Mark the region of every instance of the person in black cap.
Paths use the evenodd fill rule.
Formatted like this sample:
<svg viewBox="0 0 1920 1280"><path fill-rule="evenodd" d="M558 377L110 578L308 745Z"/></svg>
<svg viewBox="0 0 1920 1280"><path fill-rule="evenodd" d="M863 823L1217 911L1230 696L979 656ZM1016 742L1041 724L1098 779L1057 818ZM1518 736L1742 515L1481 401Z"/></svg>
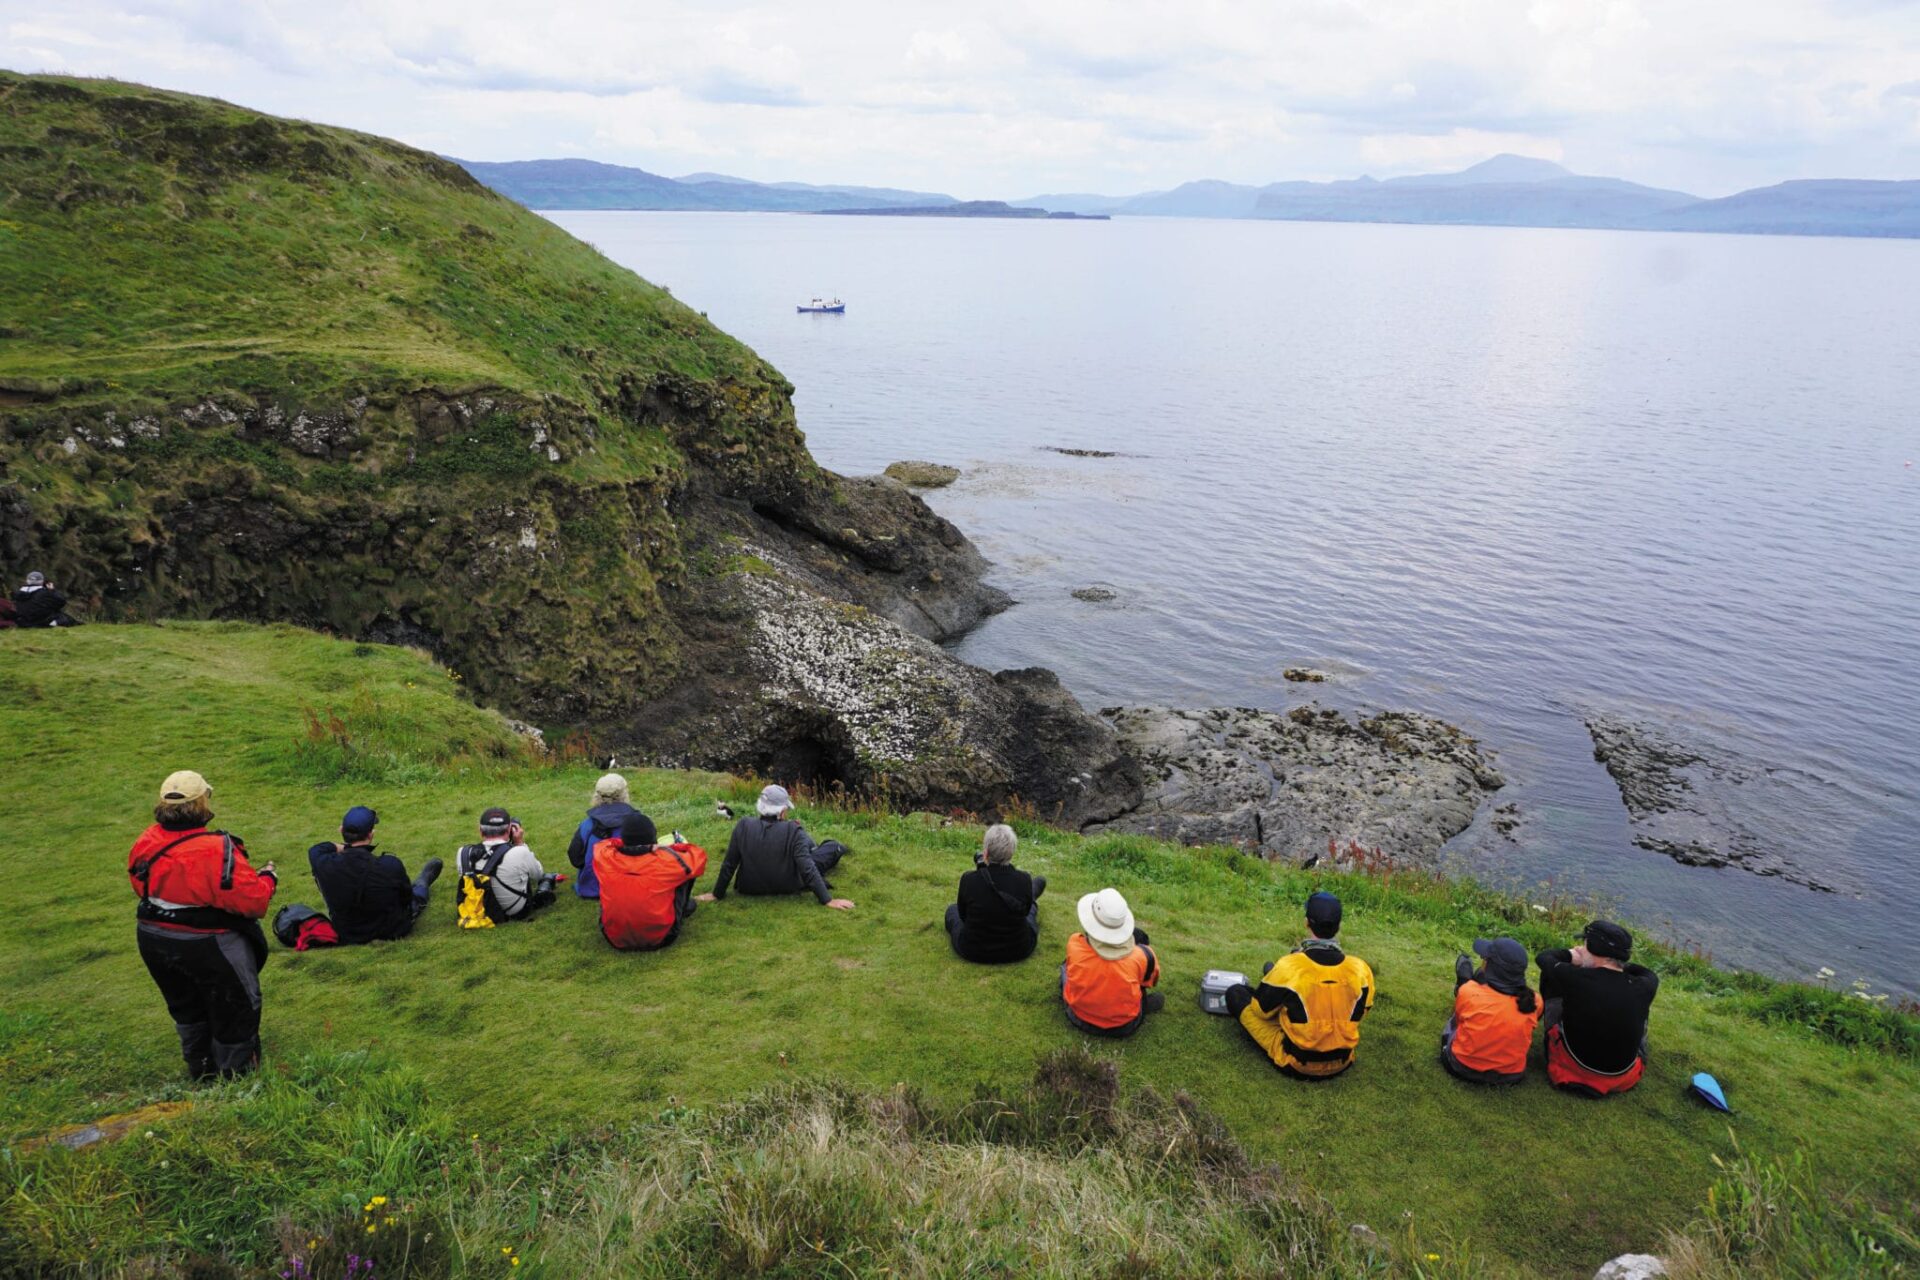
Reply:
<svg viewBox="0 0 1920 1280"><path fill-rule="evenodd" d="M458 874L464 877L484 869L488 875L488 892L501 919L522 919L555 900L555 886L561 877L547 873L525 841L522 827L504 807L491 807L482 813L479 824L480 843L462 846L458 852Z"/></svg>
<svg viewBox="0 0 1920 1280"><path fill-rule="evenodd" d="M1307 899L1305 910L1309 936L1297 949L1265 967L1258 988L1236 983L1225 992L1227 1008L1280 1070L1297 1077L1319 1079L1339 1074L1350 1066L1360 1037L1360 1021L1372 1007L1376 981L1368 964L1345 953L1336 940L1344 913L1339 898L1328 892L1316 892Z"/></svg>
<svg viewBox="0 0 1920 1280"><path fill-rule="evenodd" d="M1547 1036L1549 1078L1556 1086L1590 1094L1621 1092L1637 1083L1645 1064L1648 1016L1658 988L1658 976L1644 966L1630 963L1632 940L1629 931L1611 921L1596 920L1585 928L1582 946L1542 951L1537 957Z"/></svg>
<svg viewBox="0 0 1920 1280"><path fill-rule="evenodd" d="M409 880L403 863L392 854L377 854L371 837L379 819L372 808L355 805L342 818L340 843L320 842L308 849L311 872L326 904L327 913L341 944L358 944L381 940L394 940L407 936L427 905L430 888L444 867L440 858L427 859L418 878Z"/></svg>
<svg viewBox="0 0 1920 1280"><path fill-rule="evenodd" d="M675 832L662 844L653 819L635 810L623 819L618 836L599 841L589 855L599 886L600 928L608 943L618 950L654 950L672 943L698 907L691 894L694 883L707 870L707 852Z"/></svg>
<svg viewBox="0 0 1920 1280"><path fill-rule="evenodd" d="M1542 1003L1527 983L1528 954L1516 939L1476 939L1472 949L1485 962L1477 969L1466 954L1455 957L1456 994L1453 1013L1442 1035L1440 1053L1441 1064L1456 1077L1478 1083L1515 1084L1524 1078L1534 1030L1542 1015Z"/></svg>

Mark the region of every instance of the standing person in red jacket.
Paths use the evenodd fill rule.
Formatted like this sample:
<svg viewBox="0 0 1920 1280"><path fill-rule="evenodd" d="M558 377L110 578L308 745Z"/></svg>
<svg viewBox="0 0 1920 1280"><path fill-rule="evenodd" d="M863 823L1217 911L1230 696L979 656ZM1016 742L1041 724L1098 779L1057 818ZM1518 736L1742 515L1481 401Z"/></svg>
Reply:
<svg viewBox="0 0 1920 1280"><path fill-rule="evenodd" d="M682 839L676 832L671 844L658 844L655 822L644 813L634 812L623 818L619 836L599 841L592 850L592 863L600 888L600 927L609 944L620 950L648 950L661 948L675 940L683 923L696 909L691 887L707 868L707 851Z"/></svg>
<svg viewBox="0 0 1920 1280"><path fill-rule="evenodd" d="M200 774L182 770L169 776L162 786L154 822L131 847L128 866L130 882L137 898L137 947L172 1016L190 1075L196 1080L244 1075L259 1062L261 997L258 975L268 951L259 923L278 885L272 861L255 872L238 837L209 828L211 788Z"/></svg>

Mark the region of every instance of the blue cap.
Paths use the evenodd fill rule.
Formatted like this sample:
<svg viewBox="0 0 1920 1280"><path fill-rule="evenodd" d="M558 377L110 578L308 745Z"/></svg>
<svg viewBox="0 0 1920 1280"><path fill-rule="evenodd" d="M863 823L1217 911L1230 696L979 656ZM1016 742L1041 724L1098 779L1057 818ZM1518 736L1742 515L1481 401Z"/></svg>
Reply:
<svg viewBox="0 0 1920 1280"><path fill-rule="evenodd" d="M347 811L341 822L343 833L349 836L365 836L371 833L378 821L377 815L373 809L365 806L355 806Z"/></svg>

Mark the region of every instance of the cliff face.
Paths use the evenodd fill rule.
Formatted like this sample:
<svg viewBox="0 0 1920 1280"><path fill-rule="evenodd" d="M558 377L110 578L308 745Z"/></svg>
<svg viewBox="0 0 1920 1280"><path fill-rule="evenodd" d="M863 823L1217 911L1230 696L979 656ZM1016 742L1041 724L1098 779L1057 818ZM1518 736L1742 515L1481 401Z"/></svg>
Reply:
<svg viewBox="0 0 1920 1280"><path fill-rule="evenodd" d="M986 676L933 647L1004 605L969 542L898 484L837 478L812 462L781 375L686 307L438 158L386 140L131 85L0 75L0 507L0 572L45 568L93 618L226 617L297 622L354 637L419 644L454 666L481 698L554 727L584 727L641 752L887 790L902 802L992 806L1017 793L1071 818L1112 808L1136 782L1113 734L1046 679ZM1028 723L1059 756L1034 751Z"/></svg>

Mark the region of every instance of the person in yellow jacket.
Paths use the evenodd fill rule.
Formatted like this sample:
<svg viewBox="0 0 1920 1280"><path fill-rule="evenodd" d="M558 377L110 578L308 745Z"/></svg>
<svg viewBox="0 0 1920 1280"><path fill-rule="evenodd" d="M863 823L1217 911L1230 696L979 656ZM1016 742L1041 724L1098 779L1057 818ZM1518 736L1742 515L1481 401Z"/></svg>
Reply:
<svg viewBox="0 0 1920 1280"><path fill-rule="evenodd" d="M1317 891L1307 899L1305 911L1310 936L1295 950L1267 967L1259 987L1237 984L1226 991L1227 1008L1280 1070L1302 1078L1319 1079L1335 1076L1350 1066L1360 1037L1360 1022L1374 1002L1375 976L1364 960L1345 954L1337 942L1343 907L1335 895Z"/></svg>

